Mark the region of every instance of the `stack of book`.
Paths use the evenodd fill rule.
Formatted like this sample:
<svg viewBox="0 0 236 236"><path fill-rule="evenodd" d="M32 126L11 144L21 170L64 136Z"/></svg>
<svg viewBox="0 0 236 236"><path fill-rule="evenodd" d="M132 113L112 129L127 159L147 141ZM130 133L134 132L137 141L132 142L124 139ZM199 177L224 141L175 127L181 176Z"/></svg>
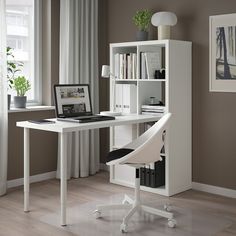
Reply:
<svg viewBox="0 0 236 236"><path fill-rule="evenodd" d="M142 114L146 114L153 115L162 116L165 111L165 107L163 106L152 104L148 105L142 105L141 109L142 113Z"/></svg>
<svg viewBox="0 0 236 236"><path fill-rule="evenodd" d="M115 56L115 63L114 70L115 78L118 79L137 79L137 66L136 68L137 62L137 54L135 53L127 53L123 54L119 53L116 53Z"/></svg>

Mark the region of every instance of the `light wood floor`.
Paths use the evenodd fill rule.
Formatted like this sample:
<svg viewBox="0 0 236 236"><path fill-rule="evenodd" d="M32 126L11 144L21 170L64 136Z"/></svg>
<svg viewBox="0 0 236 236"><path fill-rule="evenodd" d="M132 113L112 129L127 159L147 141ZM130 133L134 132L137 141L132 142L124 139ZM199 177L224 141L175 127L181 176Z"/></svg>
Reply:
<svg viewBox="0 0 236 236"><path fill-rule="evenodd" d="M56 235L60 236L65 235L80 235L84 236L91 235L95 236L104 235L120 235L118 226L121 222L121 218L114 215L109 215L102 221L91 218L87 212L94 208L97 203L107 203L108 199L114 199L119 198L124 193L133 196L133 190L131 189L108 183L108 174L105 172L101 172L96 175L88 178L74 180L70 180L68 184L68 219L70 222L68 227L61 227L58 222L60 215L59 180L52 180L34 184L31 185L30 200L30 213L23 213L23 187L10 189L7 195L0 198L0 236L11 236ZM173 209L177 212L177 220L180 219L179 225L179 229L172 229L164 228L158 235L206 235L229 236L236 235L236 199L226 198L214 195L191 190L169 198L164 197L149 193L142 192L142 198L154 205L159 201L162 202L167 201L178 207ZM158 222L165 223L161 218L151 219L153 226L146 231L143 229L128 233L127 235L155 235L155 231L159 232ZM111 225L112 220L116 221L116 226ZM81 220L80 224L76 225L77 220ZM102 229L97 228L100 224ZM136 227L141 222L137 222ZM93 228L96 229L93 234Z"/></svg>

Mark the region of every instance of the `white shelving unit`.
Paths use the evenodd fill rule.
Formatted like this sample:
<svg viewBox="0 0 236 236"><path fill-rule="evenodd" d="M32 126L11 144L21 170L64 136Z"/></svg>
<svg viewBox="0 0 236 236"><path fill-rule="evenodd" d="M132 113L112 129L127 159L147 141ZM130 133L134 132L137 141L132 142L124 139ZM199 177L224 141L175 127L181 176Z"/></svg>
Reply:
<svg viewBox="0 0 236 236"><path fill-rule="evenodd" d="M192 43L187 41L167 40L156 40L154 41L132 42L110 44L110 68L112 73L114 73L115 61L115 54L120 53L137 53L137 79L115 79L115 84L122 83L135 84L137 91L137 114L141 114L141 105L146 104L151 96L164 102L166 111L172 113L171 125L167 136L165 148L166 157L165 170L165 186L158 188L142 187L143 190L167 196L171 196L191 188L192 178L192 151L191 112L191 98L192 56ZM160 51L160 47L162 54L162 67L165 68L165 79L142 79L140 73L140 58L141 52L151 52ZM121 185L133 187L135 176L134 168L126 166L112 166L110 170L110 182ZM116 146L115 132L114 128L110 128L110 149L113 150ZM130 129L132 133L131 137L134 138L140 134L141 127L137 125ZM110 102L113 99L112 88L111 84L110 91ZM128 135L124 133L124 137Z"/></svg>

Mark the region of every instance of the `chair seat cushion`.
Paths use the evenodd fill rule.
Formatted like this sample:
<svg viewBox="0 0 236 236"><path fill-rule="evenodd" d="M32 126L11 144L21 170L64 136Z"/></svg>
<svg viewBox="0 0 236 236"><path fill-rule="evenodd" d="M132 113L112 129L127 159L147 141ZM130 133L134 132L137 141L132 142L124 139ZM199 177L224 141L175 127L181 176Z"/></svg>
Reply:
<svg viewBox="0 0 236 236"><path fill-rule="evenodd" d="M125 156L135 150L131 149L125 148L120 148L122 149L118 149L113 151L108 154L107 159L108 162L118 159L124 156Z"/></svg>

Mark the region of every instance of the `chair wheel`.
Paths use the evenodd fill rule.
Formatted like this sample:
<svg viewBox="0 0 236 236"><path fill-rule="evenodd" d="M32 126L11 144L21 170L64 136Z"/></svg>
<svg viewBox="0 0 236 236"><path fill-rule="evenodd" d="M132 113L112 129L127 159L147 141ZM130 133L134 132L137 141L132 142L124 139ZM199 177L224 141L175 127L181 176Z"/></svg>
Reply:
<svg viewBox="0 0 236 236"><path fill-rule="evenodd" d="M168 226L171 228L175 228L177 224L176 220L174 219L168 219Z"/></svg>
<svg viewBox="0 0 236 236"><path fill-rule="evenodd" d="M123 223L122 223L120 227L120 231L123 233L127 233L127 229L128 225Z"/></svg>
<svg viewBox="0 0 236 236"><path fill-rule="evenodd" d="M95 218L97 219L101 217L101 212L99 210L95 210L93 213Z"/></svg>
<svg viewBox="0 0 236 236"><path fill-rule="evenodd" d="M167 204L164 205L164 210L168 212L170 212L172 209L171 205Z"/></svg>

